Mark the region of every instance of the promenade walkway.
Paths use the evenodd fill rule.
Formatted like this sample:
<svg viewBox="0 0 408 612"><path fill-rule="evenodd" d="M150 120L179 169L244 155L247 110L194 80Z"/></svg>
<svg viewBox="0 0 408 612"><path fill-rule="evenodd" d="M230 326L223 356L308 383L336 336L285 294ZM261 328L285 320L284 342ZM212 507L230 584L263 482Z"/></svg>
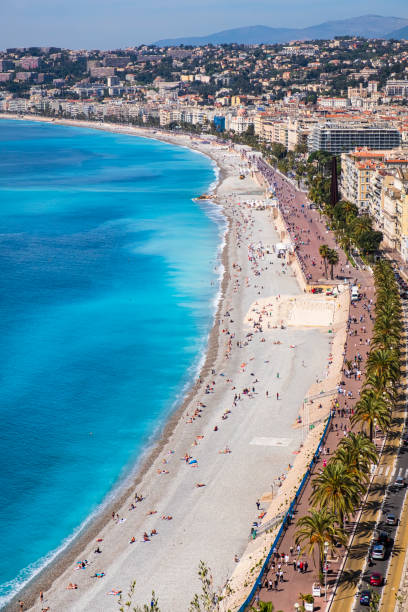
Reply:
<svg viewBox="0 0 408 612"><path fill-rule="evenodd" d="M324 278L324 266L318 250L322 243L338 250L339 262L337 269L337 276L342 278L346 277L360 285L361 301L351 304L348 325L348 334L343 363L351 362L351 369L344 366L339 392L333 401L335 413L322 453L302 494L294 516L294 520L284 534L275 553L275 557L263 579L263 585L257 596L262 601L273 602L276 610L292 611L296 602L300 603L299 593L311 593L313 584L318 578L318 561L302 553L297 554L295 542L296 520L309 512L309 498L312 491L312 476L322 471L341 440L350 430L350 419L361 390L373 324L372 315L374 295L373 279L370 272L353 268L349 264L344 253L337 247L334 236L327 228L324 221L316 210L311 208L304 193L299 191L288 181L261 160L257 159L258 168L275 191L293 243L297 246L297 255L305 276L309 282L320 283ZM328 598L333 587L345 553L345 549L339 548L335 556L328 559ZM315 600L315 610L326 608L324 595ZM297 565L298 561L306 565L306 571L300 571ZM351 533L354 523L350 523L348 528ZM279 579L277 583L277 571Z"/></svg>

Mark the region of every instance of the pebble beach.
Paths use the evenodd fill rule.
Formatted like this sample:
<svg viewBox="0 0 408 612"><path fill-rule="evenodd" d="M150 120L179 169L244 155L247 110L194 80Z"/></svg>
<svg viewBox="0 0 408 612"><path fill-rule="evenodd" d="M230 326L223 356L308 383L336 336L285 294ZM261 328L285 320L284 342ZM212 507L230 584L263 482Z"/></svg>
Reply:
<svg viewBox="0 0 408 612"><path fill-rule="evenodd" d="M212 158L219 168L219 181L212 198L229 222L222 259L224 267L221 296L202 371L139 471L104 512L76 542L28 586L21 596L29 610L116 611L119 591L125 594L135 580L134 604L148 603L154 589L162 612L187 611L194 594L201 590L197 573L199 562L204 561L211 570L214 588L220 594L234 573L238 590L248 569L248 561L242 562L248 547L253 554L257 544L249 542L251 526L277 514L302 475L306 459L328 410L328 402L311 416L317 427L310 434L298 420L305 397L335 385L342 362L341 334L348 310L348 300L306 294L297 279L297 271L287 258L278 256L276 246L281 240L278 226L262 186L246 159L227 146L184 135L167 135L136 128L80 123L86 126L156 138L194 149ZM238 596L230 609L238 609ZM267 537L261 544L265 548L269 541ZM38 598L41 590L44 594L43 602Z"/></svg>

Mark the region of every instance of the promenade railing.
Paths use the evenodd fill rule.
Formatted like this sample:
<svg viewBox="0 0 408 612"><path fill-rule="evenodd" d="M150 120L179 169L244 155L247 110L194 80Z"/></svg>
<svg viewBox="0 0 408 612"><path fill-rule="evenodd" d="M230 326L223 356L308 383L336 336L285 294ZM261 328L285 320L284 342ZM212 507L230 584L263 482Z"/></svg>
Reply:
<svg viewBox="0 0 408 612"><path fill-rule="evenodd" d="M238 612L245 612L255 598L257 591L261 588L264 575L267 570L273 555L276 551L283 534L290 523L292 519L296 505L311 474L314 466L319 456L332 420L332 413L330 412L327 422L314 455L297 490L297 491L283 519L282 524L273 542L269 552L263 564L259 574L249 594L244 602L240 607Z"/></svg>

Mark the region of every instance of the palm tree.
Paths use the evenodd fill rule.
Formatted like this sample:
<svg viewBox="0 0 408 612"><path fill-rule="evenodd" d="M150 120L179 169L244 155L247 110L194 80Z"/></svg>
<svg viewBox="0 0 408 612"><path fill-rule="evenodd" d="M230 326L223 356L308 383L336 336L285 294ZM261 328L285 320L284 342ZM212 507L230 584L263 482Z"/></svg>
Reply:
<svg viewBox="0 0 408 612"><path fill-rule="evenodd" d="M398 395L398 391L395 385L390 385L381 391L380 387L380 383L378 379L375 375L369 374L365 379L363 385L364 392L366 391L375 392L379 394L384 400L390 412L391 412L393 406L397 400Z"/></svg>
<svg viewBox="0 0 408 612"><path fill-rule="evenodd" d="M309 499L313 505L319 504L320 508L326 508L334 514L339 517L339 521L342 526L345 517L349 514L353 512L359 501L360 497L364 492L364 486L354 476L345 465L332 459L325 468L312 482L313 491Z"/></svg>
<svg viewBox="0 0 408 612"><path fill-rule="evenodd" d="M373 334L371 344L372 349L378 349L389 350L394 351L399 350L399 346L401 341L401 332L395 324L386 325L383 318L379 325L375 325Z"/></svg>
<svg viewBox="0 0 408 612"><path fill-rule="evenodd" d="M372 375L376 377L380 386L380 390L384 390L390 383L396 383L400 376L400 369L399 356L395 350L385 349L373 349L368 356L366 372L368 376Z"/></svg>
<svg viewBox="0 0 408 612"><path fill-rule="evenodd" d="M324 550L324 545L327 541L332 551L338 541L342 544L346 544L346 536L342 528L339 526L337 516L326 508L318 510L312 509L309 514L300 518L297 523L297 530L295 536L295 545L304 543L307 550L307 554L313 557L316 549L318 553L320 574L323 574Z"/></svg>
<svg viewBox="0 0 408 612"><path fill-rule="evenodd" d="M252 612L274 612L275 609L272 603L273 602L264 602L260 601L259 604L259 608L251 607ZM277 611L275 612L284 612L281 610Z"/></svg>
<svg viewBox="0 0 408 612"><path fill-rule="evenodd" d="M325 269L325 276L327 279L327 258L330 251L330 249L328 245L324 244L319 247L319 253L323 260Z"/></svg>
<svg viewBox="0 0 408 612"><path fill-rule="evenodd" d="M391 417L389 403L384 395L381 391L371 388L366 388L363 392L360 399L356 405L356 409L354 414L351 418L352 424L360 423L369 425L369 436L371 443L373 439L373 431L375 422L377 422L381 429L387 429L390 423Z"/></svg>
<svg viewBox="0 0 408 612"><path fill-rule="evenodd" d="M327 256L327 260L331 267L331 277L332 281L334 277L333 272L334 266L338 264L339 260L339 257L337 251L333 249L329 249L329 252Z"/></svg>
<svg viewBox="0 0 408 612"><path fill-rule="evenodd" d="M378 455L375 446L365 434L351 432L348 436L342 439L333 460L343 463L359 480L367 480L369 476L369 469L371 464L378 462Z"/></svg>
<svg viewBox="0 0 408 612"><path fill-rule="evenodd" d="M367 215L362 215L354 218L351 224L351 231L354 238L356 241L363 234L371 229L372 229L372 222L371 218Z"/></svg>
<svg viewBox="0 0 408 612"><path fill-rule="evenodd" d="M354 204L348 201L343 201L340 203L342 206L342 210L345 217L346 224L349 225L354 218L356 218L358 214L358 207Z"/></svg>

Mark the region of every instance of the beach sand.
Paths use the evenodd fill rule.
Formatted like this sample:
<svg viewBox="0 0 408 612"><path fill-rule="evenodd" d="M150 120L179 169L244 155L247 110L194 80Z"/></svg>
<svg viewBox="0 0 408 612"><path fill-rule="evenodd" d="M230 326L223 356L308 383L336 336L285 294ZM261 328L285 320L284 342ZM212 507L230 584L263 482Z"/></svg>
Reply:
<svg viewBox="0 0 408 612"><path fill-rule="evenodd" d="M162 612L185 611L200 585L197 575L198 561L203 560L210 567L215 589L220 592L236 568L235 555L242 556L247 547L252 521L258 520L257 499L263 497L262 507L267 505L265 495L277 477L287 473L289 464L293 464L305 435L304 427L293 427L310 387L325 381L328 375L327 364L332 347L327 325L330 305L324 304L325 326L315 329L315 316L304 319L299 314L283 329L261 322L262 332L248 320L248 314L257 302L279 302L280 295L303 300L304 294L295 277L294 271L273 253L273 247L279 240L270 209L258 210L244 203L264 200L263 190L248 174L244 180L238 178L246 164L239 155L223 146L202 143L187 136L153 135L172 143L195 148L215 160L221 171L215 200L229 220L229 230L223 255L225 269L222 298L209 342L207 360L201 373L201 381L195 384L183 405L177 412L150 456L125 492L118 492L117 499L58 560L49 566L20 595L29 610L41 610L38 593L44 591L44 605L52 611L117 611L116 597L108 594L113 588L125 592L136 579L134 604L150 603L151 590L155 590ZM150 131L112 126L111 130L152 137ZM290 482L296 483L304 467L300 466L290 471ZM129 510L136 490L145 498ZM76 562L85 559L89 562L85 570L77 570ZM143 541L143 533L158 530L147 542ZM183 458L186 453L198 462L190 465ZM78 584L78 590L66 589L70 582ZM92 578L98 572L104 572L104 578ZM118 514L119 520L112 520L112 511ZM102 554L93 553L99 543ZM173 519L162 520L163 515Z"/></svg>

